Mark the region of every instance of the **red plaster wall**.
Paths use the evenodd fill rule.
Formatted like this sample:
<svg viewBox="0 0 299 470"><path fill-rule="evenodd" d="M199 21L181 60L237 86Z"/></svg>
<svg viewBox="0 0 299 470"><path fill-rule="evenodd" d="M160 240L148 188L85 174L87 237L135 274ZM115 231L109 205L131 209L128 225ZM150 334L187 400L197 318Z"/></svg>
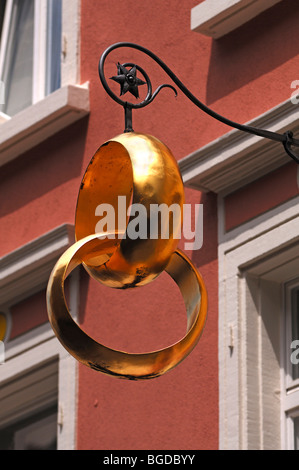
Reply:
<svg viewBox="0 0 299 470"><path fill-rule="evenodd" d="M63 223L74 223L77 194L84 171L95 150L106 140L122 132L124 124L122 111L102 89L97 72L99 56L109 45L118 41L132 41L147 47L160 56L199 98L218 112L240 122L246 122L291 96L290 83L298 77L298 49L296 41L299 15L299 3L295 0L286 0L222 39L213 41L190 30L190 10L199 0L155 0L139 2L131 0L83 0L81 24L81 82L90 81L91 112L89 117L73 125L0 169L0 256L7 253ZM200 342L190 356L175 369L164 376L147 382L129 382L105 376L83 366L79 367L77 423L77 449L218 449L218 318L217 207L215 195L203 195L196 191L186 190L186 203L204 203L204 244L202 249L189 255L199 268L207 285L209 297L208 321ZM82 273L81 292L81 321L85 329L114 346L153 347L153 341L171 340L182 332L184 321L181 301L166 279L160 279L146 290L118 297L116 292L96 285ZM133 113L134 130L155 135L169 146L178 160L226 132L229 128L203 114L181 94L175 99L171 90L165 89L149 107ZM152 61L136 51L120 54L117 50L108 64L107 76L115 75L115 62L135 61L150 73L154 88L170 80Z"/></svg>
<svg viewBox="0 0 299 470"><path fill-rule="evenodd" d="M46 289L43 289L9 306L9 309L11 317L11 328L9 338L6 339L10 341L23 334L35 328L48 322L48 315L45 301L46 295ZM69 302L69 277L65 283L65 296L68 304Z"/></svg>
<svg viewBox="0 0 299 470"><path fill-rule="evenodd" d="M1 220L0 233L0 257L64 223L74 224L76 201L78 190L84 169L82 162L84 153L87 119L83 119L65 130L57 134L13 161L0 168L0 216Z"/></svg>
<svg viewBox="0 0 299 470"><path fill-rule="evenodd" d="M299 191L297 178L298 164L291 162L254 182L236 191L225 198L225 219L227 231L261 214L298 195Z"/></svg>
<svg viewBox="0 0 299 470"><path fill-rule="evenodd" d="M45 298L46 292L43 290L14 305L10 306L11 320L12 323L9 341L18 336L27 332L32 329L45 323L48 321L48 317L45 302Z"/></svg>

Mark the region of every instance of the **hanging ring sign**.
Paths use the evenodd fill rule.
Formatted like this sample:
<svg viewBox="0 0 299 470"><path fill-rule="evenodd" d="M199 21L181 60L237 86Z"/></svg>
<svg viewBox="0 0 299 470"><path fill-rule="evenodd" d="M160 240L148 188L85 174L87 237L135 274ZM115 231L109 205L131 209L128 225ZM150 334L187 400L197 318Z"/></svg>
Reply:
<svg viewBox="0 0 299 470"><path fill-rule="evenodd" d="M170 207L175 204L182 210L184 201L184 189L177 163L169 149L157 139L151 136L130 132L118 136L102 145L91 160L83 177L78 196L75 227L76 241L60 258L54 268L50 277L47 290L47 305L49 320L57 337L65 348L80 362L93 369L113 376L135 380L148 379L160 376L177 365L193 350L199 339L205 324L207 309L207 293L203 280L193 264L184 253L177 249L178 238L174 236L181 228L182 221L173 219L171 211L168 211L167 225L172 227L172 231L165 237L165 223L161 224L157 238L131 239L128 229L132 216L129 210L137 204L144 208L144 222L148 220L152 205ZM120 289L137 288L152 282L164 271L168 273L179 287L185 303L187 315L187 331L184 337L176 343L158 351L136 354L112 349L99 343L84 332L72 318L67 307L64 292L64 282L72 270L81 263L92 277L105 286ZM97 233L98 209L101 204L108 205L113 208L116 221L112 231ZM124 198L123 215L118 204L120 196Z"/></svg>
<svg viewBox="0 0 299 470"><path fill-rule="evenodd" d="M207 311L207 292L202 278L186 255L177 248L181 230L184 201L184 188L177 162L168 147L158 139L152 136L134 132L132 128L132 109L144 106L153 100L162 88L172 86L162 84L152 96L150 80L142 68L129 64L118 65L118 75L112 78L122 85L122 95L128 91L138 98L138 86L146 83L148 88L147 99L138 105L119 100L108 88L102 72L100 76L105 89L125 110L125 132L103 144L93 156L84 174L78 194L75 223L76 241L58 260L50 276L47 291L47 305L49 320L56 335L62 344L78 361L95 370L117 377L135 380L148 379L160 376L180 363L193 349L199 340L205 324ZM157 351L138 354L115 350L99 343L85 333L70 315L64 295L64 282L72 270L81 263L89 275L107 288L126 289L139 288L154 281L164 271L171 276L179 288L184 300L187 314L187 332L179 342ZM156 226L148 228L148 221L158 208L166 208L165 215L160 223L156 217ZM139 211L138 225L145 230L137 236L131 230L137 207ZM112 208L112 216L103 222L103 214ZM142 73L145 82L136 76L137 70ZM171 210L178 209L179 217ZM107 53L101 59L102 66Z"/></svg>

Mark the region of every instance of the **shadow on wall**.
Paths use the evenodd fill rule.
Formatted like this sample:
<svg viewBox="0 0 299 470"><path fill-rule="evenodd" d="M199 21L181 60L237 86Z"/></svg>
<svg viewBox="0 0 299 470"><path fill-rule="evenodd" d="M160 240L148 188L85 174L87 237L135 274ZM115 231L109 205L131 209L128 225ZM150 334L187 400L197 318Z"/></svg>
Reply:
<svg viewBox="0 0 299 470"><path fill-rule="evenodd" d="M217 210L217 194L209 192L211 193L201 193L200 204L203 204L203 244L201 249L193 251L191 257L192 261L195 265L199 267L208 264L217 259L218 255L217 248L218 244L217 235L218 231Z"/></svg>
<svg viewBox="0 0 299 470"><path fill-rule="evenodd" d="M212 42L209 70L208 74L206 103L209 105L286 62L298 54L298 43L297 39L299 11L299 0L284 0L258 16L236 30L221 38ZM290 86L289 82L286 86Z"/></svg>
<svg viewBox="0 0 299 470"><path fill-rule="evenodd" d="M18 158L1 167L0 178L0 218L17 210L66 182L81 175L84 155L88 121L89 117L87 116L38 145Z"/></svg>

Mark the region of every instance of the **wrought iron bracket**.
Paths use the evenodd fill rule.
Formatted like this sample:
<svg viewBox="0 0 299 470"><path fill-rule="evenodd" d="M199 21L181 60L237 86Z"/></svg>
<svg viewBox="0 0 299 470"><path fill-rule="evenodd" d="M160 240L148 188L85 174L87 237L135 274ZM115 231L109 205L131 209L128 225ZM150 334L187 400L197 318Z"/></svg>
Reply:
<svg viewBox="0 0 299 470"><path fill-rule="evenodd" d="M105 50L100 59L99 64L99 73L100 79L105 90L115 102L123 106L125 114L125 128L124 132L132 132L132 110L143 108L152 102L163 88L171 88L177 97L177 91L172 85L166 84L160 85L153 93L151 82L149 76L141 67L136 64L132 63L117 64L118 71L117 75L110 78L121 85L121 96L129 92L137 98L139 97L138 86L147 85L147 93L145 99L138 103L133 103L123 100L114 93L109 86L104 73L104 65L107 57L113 50L124 47L136 49L144 53L150 57L162 68L175 84L184 94L189 100L204 112L219 121L229 126L251 134L282 143L286 152L295 162L299 164L299 156L294 152L293 147L299 147L299 139L294 139L292 131L288 131L282 134L237 123L220 115L208 107L195 97L190 91L179 79L169 67L156 55L145 47L129 42L120 42L112 45ZM137 77L137 70L141 73L145 81Z"/></svg>

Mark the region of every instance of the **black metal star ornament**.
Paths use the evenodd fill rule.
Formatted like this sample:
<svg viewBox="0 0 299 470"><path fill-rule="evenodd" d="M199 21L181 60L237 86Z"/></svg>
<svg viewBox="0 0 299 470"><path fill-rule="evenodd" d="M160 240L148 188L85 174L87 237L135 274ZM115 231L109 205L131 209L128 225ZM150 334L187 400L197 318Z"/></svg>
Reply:
<svg viewBox="0 0 299 470"><path fill-rule="evenodd" d="M135 65L129 70L124 66L119 63L117 65L118 72L117 76L116 76L110 78L121 85L121 91L120 96L124 95L125 93L129 92L138 99L139 97L138 86L143 85L147 83L137 77L136 74L137 70Z"/></svg>

